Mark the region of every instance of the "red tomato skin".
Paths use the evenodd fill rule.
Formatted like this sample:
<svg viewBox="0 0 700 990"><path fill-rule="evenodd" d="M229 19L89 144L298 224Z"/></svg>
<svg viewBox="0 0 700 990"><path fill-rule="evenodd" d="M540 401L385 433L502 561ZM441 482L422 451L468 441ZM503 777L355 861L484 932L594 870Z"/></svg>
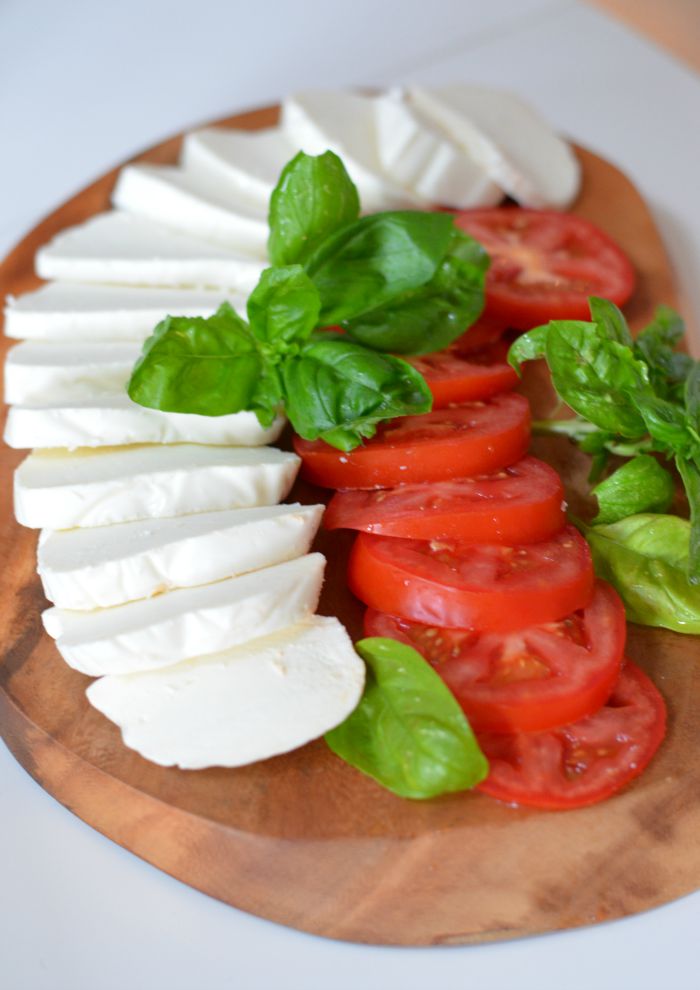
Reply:
<svg viewBox="0 0 700 990"><path fill-rule="evenodd" d="M595 804L615 794L643 772L658 750L666 731L666 708L663 698L649 677L631 661L626 660L618 681L607 704L593 714L570 725L544 733L521 733L512 735L481 733L478 740L490 763L490 775L476 788L483 793L507 803L548 810L569 810ZM596 747L592 774L585 764L586 748L590 749ZM577 772L575 759L583 768ZM560 773L550 772L556 764ZM617 745L619 755L616 761L614 750ZM567 775L561 767L571 767ZM603 757L596 755L607 750Z"/></svg>
<svg viewBox="0 0 700 990"><path fill-rule="evenodd" d="M377 491L350 490L337 492L328 504L323 521L326 529L349 528L382 535L425 540L455 540L472 543L525 544L549 539L562 530L565 524L564 491L561 479L549 465L532 457L527 457L500 471L470 479L458 479L439 483L405 486Z"/></svg>
<svg viewBox="0 0 700 990"><path fill-rule="evenodd" d="M502 547L456 546L434 551L429 543L360 533L353 546L348 563L348 585L353 594L375 610L427 625L458 629L477 629L483 631L507 632L547 622L557 621L589 604L593 596L594 574L588 545L573 527L567 526L564 531L552 540L528 546ZM495 580L488 583L476 577L470 584L461 577L453 580L448 567L431 565L431 555L449 553L466 570L479 561L481 549L497 559L520 561L549 555L556 560L548 567L522 568L520 578L504 589Z"/></svg>
<svg viewBox="0 0 700 990"><path fill-rule="evenodd" d="M504 359L503 349L497 346L476 352L472 355L460 354L452 350L405 359L424 376L433 397L433 409L437 410L470 401L487 399L502 392L515 388L519 380L515 371Z"/></svg>
<svg viewBox="0 0 700 990"><path fill-rule="evenodd" d="M529 446L530 410L526 398L514 393L504 393L486 401L467 404L450 409L397 419L381 425L375 438L349 452L342 452L319 440L309 442L295 435L293 448L302 459L301 477L305 480L322 487L361 489L388 488L409 483L433 482L497 470L521 460ZM459 426L449 429L452 420ZM476 428L468 425L478 419Z"/></svg>
<svg viewBox="0 0 700 990"><path fill-rule="evenodd" d="M365 635L394 638L415 648L430 662L458 700L475 731L497 733L542 732L566 725L598 710L608 699L618 679L623 660L626 632L625 609L617 593L606 583L597 580L594 596L588 608L560 623L526 629L521 632L525 650L521 653L513 642L514 634L486 634L421 626L368 609L365 615ZM579 645L566 638L566 622L576 622L574 633L583 635L583 643ZM544 662L551 668L552 676L542 677L537 667ZM521 677L520 664L535 670L532 677ZM534 652L537 648L544 640L544 653ZM513 680L509 674L509 665L516 670ZM556 653L558 637L562 645Z"/></svg>

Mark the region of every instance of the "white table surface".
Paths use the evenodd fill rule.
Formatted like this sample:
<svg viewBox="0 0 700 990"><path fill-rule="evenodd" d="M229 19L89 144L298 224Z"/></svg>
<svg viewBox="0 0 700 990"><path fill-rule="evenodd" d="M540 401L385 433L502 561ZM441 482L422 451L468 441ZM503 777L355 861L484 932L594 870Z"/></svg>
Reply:
<svg viewBox="0 0 700 990"><path fill-rule="evenodd" d="M343 5L325 0L258 0L250 5L226 0L0 0L0 189L4 190L0 221L0 255L47 211L113 164L170 133L204 120L276 100L292 88L314 85L382 85L411 80L430 83L462 79L518 89L566 133L624 167L651 203L696 320L700 309L700 198L698 194L700 78L653 45L572 0L355 0ZM700 894L637 917L584 930L487 946L441 949L393 949L346 945L302 934L250 917L197 893L130 855L86 826L44 793L0 746L0 984L3 990L268 990L355 990L472 987L478 990L612 990L698 987L697 940Z"/></svg>

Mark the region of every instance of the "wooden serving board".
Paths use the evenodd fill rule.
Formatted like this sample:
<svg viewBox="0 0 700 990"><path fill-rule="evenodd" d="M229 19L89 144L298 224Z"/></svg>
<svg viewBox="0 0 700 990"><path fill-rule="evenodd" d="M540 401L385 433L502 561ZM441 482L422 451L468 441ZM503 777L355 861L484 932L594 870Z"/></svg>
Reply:
<svg viewBox="0 0 700 990"><path fill-rule="evenodd" d="M41 627L40 612L46 605L35 570L35 534L13 522L10 475L21 456L6 449L1 455L0 530L3 566L0 572L0 732L17 759L42 786L78 816L132 852L188 884L248 912L312 933L351 941L403 945L454 944L495 940L585 925L634 913L671 900L700 887L700 639L630 626L628 654L649 671L669 702L670 734L650 768L632 787L602 805L564 814L510 808L481 795L463 794L421 803L396 798L334 757L321 740L286 756L238 770L183 771L156 767L123 746L118 730L88 705L84 693L89 679L67 668ZM609 231L632 257L639 275L638 289L627 311L633 326L644 324L656 303L674 301L673 280L661 242L642 199L625 177L601 159L580 149L585 184L574 210ZM36 287L32 261L37 248L57 231L108 207L115 170L63 205L27 236L0 267L0 294L19 293ZM317 547L328 556L328 574L320 612L339 615L354 636L360 633L360 608L345 588L345 562L351 536L320 537ZM574 503L582 464L566 443L546 441L537 449L565 475ZM265 108L221 123L253 129L274 123L277 111ZM175 137L139 157L150 162L175 162L181 140ZM535 380L529 391L541 401L548 395L546 382ZM293 496L318 501L319 492L298 487Z"/></svg>

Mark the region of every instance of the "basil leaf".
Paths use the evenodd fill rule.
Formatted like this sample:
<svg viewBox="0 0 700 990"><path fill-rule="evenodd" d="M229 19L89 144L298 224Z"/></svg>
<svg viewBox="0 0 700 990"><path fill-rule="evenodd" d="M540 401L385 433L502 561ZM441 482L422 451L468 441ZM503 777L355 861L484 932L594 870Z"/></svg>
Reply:
<svg viewBox="0 0 700 990"><path fill-rule="evenodd" d="M645 423L646 429L655 442L655 447L670 453L684 455L688 454L694 446L696 441L689 431L686 417L682 407L663 399L651 395L639 396L636 402Z"/></svg>
<svg viewBox="0 0 700 990"><path fill-rule="evenodd" d="M300 151L284 168L270 199L268 254L273 265L278 266L304 262L324 239L340 227L357 219L360 212L358 193L341 160L330 150L319 156L310 156Z"/></svg>
<svg viewBox="0 0 700 990"><path fill-rule="evenodd" d="M301 266L300 265L265 269L248 299L247 310L251 330L258 340L277 348L283 344L308 338L317 325L320 308L320 301L317 290Z"/></svg>
<svg viewBox="0 0 700 990"><path fill-rule="evenodd" d="M214 315L208 318L194 317L168 317L157 326L152 336L145 342L142 354L132 372L127 388L130 398L141 405L166 411L218 416L250 409L258 412L271 423L276 411L270 404L272 400L269 386L262 387L267 377L265 362L247 325L228 303L224 303Z"/></svg>
<svg viewBox="0 0 700 990"><path fill-rule="evenodd" d="M696 436L700 431L700 363L693 362L691 361L684 387L684 395L686 415L690 428L694 429Z"/></svg>
<svg viewBox="0 0 700 990"><path fill-rule="evenodd" d="M487 776L488 764L459 705L437 673L414 649L390 639L368 638L357 643L355 647L367 664L367 681L363 696L358 706L343 724L327 733L325 738L332 752L400 797L424 799L472 788Z"/></svg>
<svg viewBox="0 0 700 990"><path fill-rule="evenodd" d="M641 514L628 517L610 525L594 526L585 529L597 575L613 584L625 602L628 619L633 622L667 628L683 633L700 634L700 595L697 588L689 582L687 575L690 522L676 516Z"/></svg>
<svg viewBox="0 0 700 990"><path fill-rule="evenodd" d="M378 422L398 416L429 411L432 404L432 396L422 376L413 368L399 358L377 353L340 335L325 332L318 334L303 346L298 355L287 358L282 367L287 414L296 432L306 439L321 439L343 450L349 450L358 445L364 437L373 437Z"/></svg>
<svg viewBox="0 0 700 990"><path fill-rule="evenodd" d="M690 508L690 532L688 552L688 579L694 585L700 584L700 472L696 464L692 461L677 457L676 465L682 479Z"/></svg>
<svg viewBox="0 0 700 990"><path fill-rule="evenodd" d="M473 324L483 310L485 277L489 262L488 256L480 244L461 231L454 229L447 253L430 281L417 289L409 290L382 306L351 320L342 321L342 325L353 337L367 346L396 353L415 354L428 353L444 349Z"/></svg>
<svg viewBox="0 0 700 990"><path fill-rule="evenodd" d="M666 513L674 499L675 487L672 476L660 465L656 459L648 455L639 455L623 465L591 491L599 502L599 512L593 520L593 524L607 524L615 522L628 516L644 512Z"/></svg>
<svg viewBox="0 0 700 990"><path fill-rule="evenodd" d="M404 292L425 284L433 277L447 250L454 229L450 214L395 211L366 216L338 230L325 239L308 259L306 269L321 297L321 321L325 324L333 324L356 317L380 306Z"/></svg>
<svg viewBox="0 0 700 990"><path fill-rule="evenodd" d="M684 335L684 321L671 307L662 306L656 309L654 320L637 337L634 346L635 355L644 360L648 367L651 380L657 393L666 398L681 398L679 386L684 382L694 363L689 355L675 351L676 346Z"/></svg>
<svg viewBox="0 0 700 990"><path fill-rule="evenodd" d="M619 308L611 301L598 297L590 297L588 301L592 320L601 328L609 339L626 346L631 346L633 342L626 320Z"/></svg>
<svg viewBox="0 0 700 990"><path fill-rule="evenodd" d="M521 375L522 364L526 361L539 359L545 357L547 340L549 331L549 324L534 328L518 337L510 347L507 357L508 361L517 373Z"/></svg>

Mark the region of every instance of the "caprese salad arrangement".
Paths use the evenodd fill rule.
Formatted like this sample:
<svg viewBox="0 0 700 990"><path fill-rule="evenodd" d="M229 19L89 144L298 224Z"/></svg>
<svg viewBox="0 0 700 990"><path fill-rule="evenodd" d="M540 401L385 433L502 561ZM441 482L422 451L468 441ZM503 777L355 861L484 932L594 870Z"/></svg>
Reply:
<svg viewBox="0 0 700 990"><path fill-rule="evenodd" d="M681 329L668 309L634 343L619 309L634 287L632 267L617 246L590 224L561 212L579 188L576 158L526 107L506 95L466 87L365 98L349 94L303 94L285 102L281 127L256 133L204 131L186 138L182 167L128 166L114 191L117 208L61 235L37 256L38 271L58 280L9 306L6 331L30 339L13 350L7 363L8 443L39 447L16 472L16 512L21 523L42 528L38 566L51 607L43 619L65 660L98 680L87 689L90 701L121 727L125 743L156 762L184 767L236 766L287 751L323 733L334 752L402 796L420 798L475 787L503 800L547 808L574 808L611 795L647 766L664 734L664 702L645 674L624 658L626 609L637 620L700 632L700 604L695 590L700 453L696 364L674 350ZM522 361L546 357L555 387L577 416L535 426L566 434L592 453L599 479L611 455L632 457L597 485L600 515L580 531L566 520L561 481L549 466L529 455L529 404L513 390ZM292 485L300 457L307 480L337 491L327 508L325 526L358 530L347 577L351 590L367 604L366 633L356 652L337 620L315 616L324 558L309 551L323 507L278 505ZM689 496L691 520L665 515L675 486L658 455L674 458ZM295 430L296 455L260 446L278 437L285 414ZM530 208L495 207L505 192ZM160 318L133 370L134 351ZM508 351L503 332L525 331Z"/></svg>

